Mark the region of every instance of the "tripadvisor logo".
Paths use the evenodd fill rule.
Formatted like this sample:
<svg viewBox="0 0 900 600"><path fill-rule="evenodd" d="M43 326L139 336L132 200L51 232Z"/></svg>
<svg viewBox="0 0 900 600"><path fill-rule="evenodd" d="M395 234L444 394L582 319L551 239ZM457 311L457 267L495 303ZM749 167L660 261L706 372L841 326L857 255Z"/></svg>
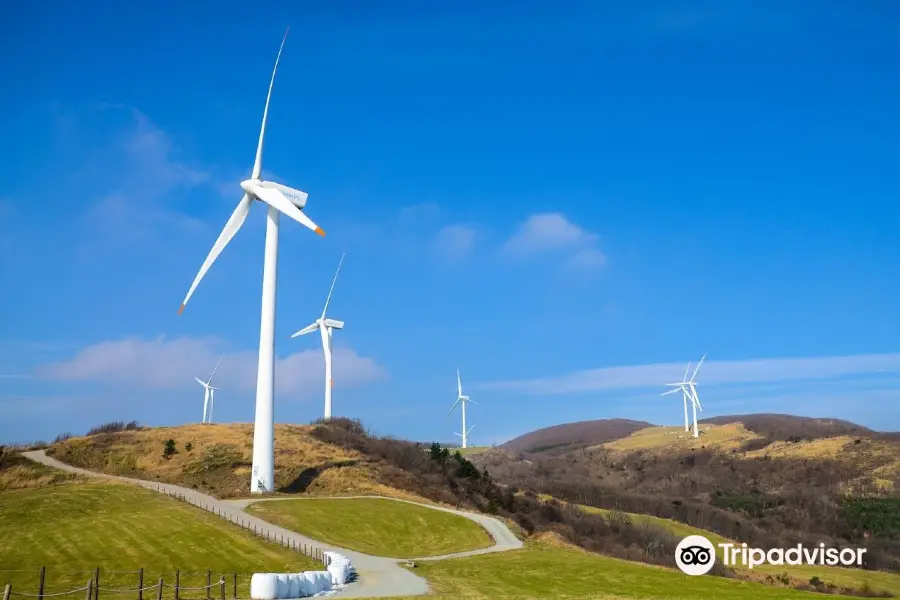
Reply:
<svg viewBox="0 0 900 600"><path fill-rule="evenodd" d="M750 569L763 564L782 565L795 565L862 566L866 548L840 548L826 547L823 543L809 549L801 544L787 549L777 548L766 550L748 547L746 543L739 544L731 542L718 544L724 565L729 566L740 565ZM715 547L705 536L692 535L684 538L676 547L675 556L676 563L680 570L689 575L702 575L708 573L714 566L716 559Z"/></svg>
<svg viewBox="0 0 900 600"><path fill-rule="evenodd" d="M683 538L676 548L675 557L677 566L685 573L693 576L706 574L713 568L716 558L714 545L706 537L698 535L693 535Z"/></svg>

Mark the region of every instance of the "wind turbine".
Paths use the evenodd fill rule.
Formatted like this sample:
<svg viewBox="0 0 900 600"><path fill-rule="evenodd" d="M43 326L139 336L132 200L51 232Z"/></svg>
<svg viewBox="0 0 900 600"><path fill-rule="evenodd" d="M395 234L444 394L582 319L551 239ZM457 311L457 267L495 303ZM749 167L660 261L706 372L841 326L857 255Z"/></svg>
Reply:
<svg viewBox="0 0 900 600"><path fill-rule="evenodd" d="M690 398L693 412L693 431L692 436L696 439L699 435L697 421L697 408L702 409L696 389L695 379L700 367L705 359L706 354L704 354L691 376L690 380L687 379L687 374L690 369L691 363L689 362L682 381L678 383L669 383L665 385L674 388L661 395L666 395L682 391L684 402L685 431L688 431L689 425L688 425L687 402Z"/></svg>
<svg viewBox="0 0 900 600"><path fill-rule="evenodd" d="M308 326L298 331L291 336L293 338L319 330L321 335L325 362L325 394L324 417L327 420L332 418L332 389L333 385L332 368L332 341L333 329L342 329L345 322L326 318L326 312L345 254L341 258L336 272L320 318Z"/></svg>
<svg viewBox="0 0 900 600"><path fill-rule="evenodd" d="M223 229L197 274L179 310L180 315L202 278L225 247L243 225L254 201L262 202L268 206L263 275L260 334L251 482L251 493L266 493L274 490L274 338L278 245L279 217L282 213L323 237L326 233L303 213L308 194L275 182L261 180L263 145L270 98L277 68L287 35L286 31L276 59L267 95L253 169L250 178L239 183L244 195Z"/></svg>
<svg viewBox="0 0 900 600"><path fill-rule="evenodd" d="M449 418L456 406L461 404L462 420L462 433L453 432L454 434L462 438L462 447L463 449L467 448L467 443L468 435L474 426L474 424L466 430L466 404L470 402L477 404L479 404L473 400L471 400L468 396L463 394L459 369L457 369L458 389L458 396L456 401L453 405L445 418Z"/></svg>
<svg viewBox="0 0 900 600"><path fill-rule="evenodd" d="M218 388L211 386L211 381L224 355L219 360L208 380L205 382L195 376L195 380L205 389L204 399L203 416L202 424L211 423L212 407L214 392L220 388Z"/></svg>

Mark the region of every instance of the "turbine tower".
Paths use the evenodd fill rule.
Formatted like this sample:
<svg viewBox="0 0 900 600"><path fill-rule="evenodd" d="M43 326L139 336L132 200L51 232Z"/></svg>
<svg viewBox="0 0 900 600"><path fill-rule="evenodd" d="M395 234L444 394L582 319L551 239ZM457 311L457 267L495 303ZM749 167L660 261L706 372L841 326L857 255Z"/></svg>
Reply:
<svg viewBox="0 0 900 600"><path fill-rule="evenodd" d="M345 252L341 258L330 288L322 314L315 322L293 334L293 338L319 330L321 335L325 362L325 392L324 419L328 420L332 418L332 390L333 386L332 367L332 346L333 330L343 328L345 322L326 318L327 308L333 292L335 283L344 259Z"/></svg>
<svg viewBox="0 0 900 600"><path fill-rule="evenodd" d="M203 416L202 424L211 423L212 413L212 407L214 392L219 389L211 386L212 379L224 355L219 360L213 370L208 380L205 382L195 376L195 380L205 389L204 397Z"/></svg>
<svg viewBox="0 0 900 600"><path fill-rule="evenodd" d="M454 434L462 438L462 447L463 449L467 448L468 435L474 426L474 424L467 429L466 426L466 404L470 402L475 404L479 404L463 394L459 369L457 369L458 389L458 395L456 401L453 405L445 418L449 418L456 406L461 404L462 422L462 433L453 432Z"/></svg>
<svg viewBox="0 0 900 600"><path fill-rule="evenodd" d="M279 220L281 212L320 235L326 235L303 211L309 194L278 183L261 179L264 138L270 99L278 64L287 35L287 30L277 56L269 85L251 178L239 183L244 194L213 246L191 286L179 310L180 315L202 278L222 251L244 223L254 201L258 201L268 206L262 286L260 334L251 480L249 488L252 494L274 491L274 339Z"/></svg>
<svg viewBox="0 0 900 600"><path fill-rule="evenodd" d="M702 409L696 389L695 379L700 367L705 359L706 354L704 354L691 376L690 380L687 379L687 375L690 369L691 363L689 362L682 381L678 383L669 383L665 385L674 388L663 393L662 396L682 391L684 403L685 431L689 431L689 426L687 408L688 399L690 399L693 412L693 431L692 436L696 439L699 435L697 421L697 408Z"/></svg>

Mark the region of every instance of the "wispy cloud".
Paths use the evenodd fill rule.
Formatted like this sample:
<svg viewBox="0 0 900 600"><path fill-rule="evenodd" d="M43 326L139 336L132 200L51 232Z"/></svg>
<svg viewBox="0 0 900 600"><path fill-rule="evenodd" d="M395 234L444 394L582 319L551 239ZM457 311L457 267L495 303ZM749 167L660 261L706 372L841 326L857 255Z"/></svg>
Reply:
<svg viewBox="0 0 900 600"><path fill-rule="evenodd" d="M518 259L544 253L567 253L567 265L572 268L594 270L604 267L607 261L606 257L598 247L598 235L574 223L561 213L542 213L529 216L506 241L501 248L501 254L509 258Z"/></svg>
<svg viewBox="0 0 900 600"><path fill-rule="evenodd" d="M477 233L474 227L461 224L454 224L443 227L436 235L432 243L433 250L441 257L449 261L459 261L470 256L474 250L477 238Z"/></svg>
<svg viewBox="0 0 900 600"><path fill-rule="evenodd" d="M868 376L900 373L900 354L870 354L862 355L804 358L786 358L733 361L706 361L698 378L704 386L754 384L782 382L798 382L840 378L850 376ZM644 365L609 367L577 371L562 375L518 380L477 383L479 389L509 390L525 394L547 395L592 392L629 388L658 387L668 382L680 381L685 369L685 363L658 363Z"/></svg>
<svg viewBox="0 0 900 600"><path fill-rule="evenodd" d="M250 391L256 387L258 353L254 350L229 351L226 342L216 338L183 338L169 339L160 337L154 340L123 339L100 342L84 348L69 359L46 364L36 368L35 375L39 378L58 381L108 384L158 390L176 390L197 386L194 377L207 377L222 354L222 362L216 374L216 380L224 387L237 391ZM324 369L322 351L309 349L276 359L276 392L306 397L322 388ZM352 387L387 378L386 372L372 359L360 356L350 348L339 347L334 349L334 378L337 386Z"/></svg>
<svg viewBox="0 0 900 600"><path fill-rule="evenodd" d="M67 137L78 151L80 165L75 169L77 176L95 195L89 201L81 218L88 230L96 235L85 237L88 250L103 247L107 244L129 245L134 241L170 235L173 229L191 233L204 226L202 222L184 213L172 204L173 200L202 187L215 189L209 170L199 166L184 155L172 136L157 125L146 115L136 108L118 105L98 105L92 116L104 122L113 121L115 125L98 126L82 139L77 130L68 132ZM120 115L126 115L123 123Z"/></svg>

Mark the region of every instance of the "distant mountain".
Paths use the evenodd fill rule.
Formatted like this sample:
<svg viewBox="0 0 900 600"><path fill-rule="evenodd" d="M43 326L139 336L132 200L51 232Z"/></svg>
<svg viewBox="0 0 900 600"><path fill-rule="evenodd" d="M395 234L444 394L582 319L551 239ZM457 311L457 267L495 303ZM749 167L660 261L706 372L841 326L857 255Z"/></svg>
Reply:
<svg viewBox="0 0 900 600"><path fill-rule="evenodd" d="M761 413L754 414L722 416L704 419L698 422L703 424L722 425L741 422L748 430L766 437L769 441L782 440L813 439L846 435L876 438L897 439L898 433L882 433L845 420L828 418L813 418L782 414Z"/></svg>
<svg viewBox="0 0 900 600"><path fill-rule="evenodd" d="M556 425L536 430L517 437L500 446L500 448L509 452L542 452L560 449L570 449L575 446L584 445L594 445L626 437L635 431L653 426L651 423L626 419L601 419Z"/></svg>

